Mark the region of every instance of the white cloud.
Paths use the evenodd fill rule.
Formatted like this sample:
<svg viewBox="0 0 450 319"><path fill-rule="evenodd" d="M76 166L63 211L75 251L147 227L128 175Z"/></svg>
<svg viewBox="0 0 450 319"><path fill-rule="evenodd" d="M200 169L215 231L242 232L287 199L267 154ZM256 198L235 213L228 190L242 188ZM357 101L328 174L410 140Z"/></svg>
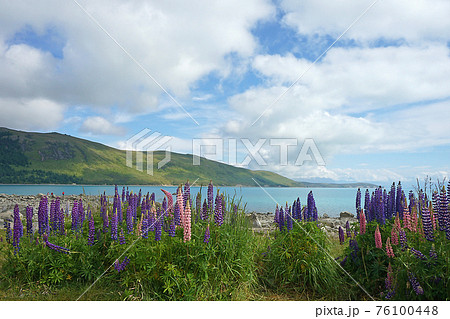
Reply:
<svg viewBox="0 0 450 319"><path fill-rule="evenodd" d="M64 117L65 106L46 99L24 99L0 98L0 126L22 130L33 130L44 131L53 130L59 127Z"/></svg>
<svg viewBox="0 0 450 319"><path fill-rule="evenodd" d="M121 135L125 134L125 129L121 127L115 125L106 119L102 117L98 116L93 116L85 119L83 123L80 128L81 132L94 135Z"/></svg>
<svg viewBox="0 0 450 319"><path fill-rule="evenodd" d="M393 1L378 1L347 33L344 37L365 41L371 41L381 39L404 39L411 42L427 40L441 40L450 38L450 2L446 0L397 0ZM280 6L286 13L283 20L287 25L296 29L298 33L310 35L331 35L336 37L346 30L355 19L375 1L373 0L363 0L359 1L347 0L336 1L320 0L305 0L300 2L293 0L282 0Z"/></svg>

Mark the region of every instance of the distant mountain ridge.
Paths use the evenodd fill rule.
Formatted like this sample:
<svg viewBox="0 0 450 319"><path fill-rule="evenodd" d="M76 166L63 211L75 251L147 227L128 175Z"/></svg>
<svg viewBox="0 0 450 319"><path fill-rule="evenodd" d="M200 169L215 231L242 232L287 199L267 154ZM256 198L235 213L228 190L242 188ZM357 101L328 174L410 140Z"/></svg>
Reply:
<svg viewBox="0 0 450 319"><path fill-rule="evenodd" d="M156 165L166 156L164 151L153 152L153 175L126 166L126 151L117 149L98 143L58 133L39 133L18 131L6 128L0 128L0 183L7 184L25 183L30 184L44 184L48 183L63 184L75 183L80 184L163 185L178 185L189 180L197 185L207 185L211 179L217 186L257 186L256 182L262 186L271 187L355 187L350 184L313 183L295 181L269 171L256 171L237 167L201 158L201 165L192 165L192 155L172 152L170 161L158 170ZM356 184L364 187L368 184Z"/></svg>

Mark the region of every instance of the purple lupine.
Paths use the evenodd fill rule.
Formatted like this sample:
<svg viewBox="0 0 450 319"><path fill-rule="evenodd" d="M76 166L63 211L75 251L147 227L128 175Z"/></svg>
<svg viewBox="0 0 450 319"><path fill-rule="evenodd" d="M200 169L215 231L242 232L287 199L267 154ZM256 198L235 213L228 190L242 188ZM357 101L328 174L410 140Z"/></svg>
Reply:
<svg viewBox="0 0 450 319"><path fill-rule="evenodd" d="M88 226L89 230L88 235L88 245L90 246L94 245L95 235L95 226L94 219L90 210L89 209L88 216Z"/></svg>
<svg viewBox="0 0 450 319"><path fill-rule="evenodd" d="M183 199L183 206L186 207L187 200L188 202L190 198L190 185L188 180L184 186Z"/></svg>
<svg viewBox="0 0 450 319"><path fill-rule="evenodd" d="M310 191L307 198L307 221L316 221L318 218L317 213L317 209L315 203L314 197L312 191Z"/></svg>
<svg viewBox="0 0 450 319"><path fill-rule="evenodd" d="M339 240L341 245L343 245L344 241L345 241L344 232L343 228L340 225L339 227L339 231L338 229L339 235Z"/></svg>
<svg viewBox="0 0 450 319"><path fill-rule="evenodd" d="M284 214L283 207L281 207L279 211L278 222L279 230L282 231L283 231L284 225Z"/></svg>
<svg viewBox="0 0 450 319"><path fill-rule="evenodd" d="M450 239L449 236L449 228L448 223L450 222L449 217L447 194L444 186L443 188L442 186L439 197L438 219L439 227L440 231L446 231L447 237L447 239Z"/></svg>
<svg viewBox="0 0 450 319"><path fill-rule="evenodd" d="M111 219L111 239L115 241L117 241L118 237L118 214L117 209L113 209Z"/></svg>
<svg viewBox="0 0 450 319"><path fill-rule="evenodd" d="M433 243L432 247L429 252L429 256L434 259L437 260L438 257L436 252L435 249L434 245Z"/></svg>
<svg viewBox="0 0 450 319"><path fill-rule="evenodd" d="M129 204L130 198L130 193L127 185L126 192L126 197L125 195L126 202L128 202ZM123 200L122 202L124 202Z"/></svg>
<svg viewBox="0 0 450 319"><path fill-rule="evenodd" d="M212 181L211 180L208 186L207 194L208 204L209 213L211 214L213 212L214 208L214 194L213 196L214 189Z"/></svg>
<svg viewBox="0 0 450 319"><path fill-rule="evenodd" d="M78 209L78 213L77 217L78 217L77 227L80 232L82 232L83 225L85 218L85 211L83 205L82 199L80 198L77 205Z"/></svg>
<svg viewBox="0 0 450 319"><path fill-rule="evenodd" d="M278 225L279 225L279 208L277 203L274 216L274 223Z"/></svg>
<svg viewBox="0 0 450 319"><path fill-rule="evenodd" d="M389 192L388 199L388 204L386 217L387 219L391 219L392 217L396 216L396 190L395 183L393 183Z"/></svg>
<svg viewBox="0 0 450 319"><path fill-rule="evenodd" d="M392 299L392 298L395 294L396 291L395 291L393 275L392 267L390 263L389 264L387 271L387 276L385 280L385 287L387 291L386 297L384 298L388 299Z"/></svg>
<svg viewBox="0 0 450 319"><path fill-rule="evenodd" d="M126 244L125 235L124 237L123 229L121 228L119 236L119 244L122 245Z"/></svg>
<svg viewBox="0 0 450 319"><path fill-rule="evenodd" d="M425 238L429 241L434 241L433 225L432 224L430 212L426 204L422 210L422 219L423 227Z"/></svg>
<svg viewBox="0 0 450 319"><path fill-rule="evenodd" d="M38 233L41 235L47 232L48 222L48 201L46 196L43 196L40 201L39 205L38 214Z"/></svg>
<svg viewBox="0 0 450 319"><path fill-rule="evenodd" d="M294 200L292 206L292 217L293 219L297 219L297 215L296 202L297 204L296 200Z"/></svg>
<svg viewBox="0 0 450 319"><path fill-rule="evenodd" d="M399 231L399 239L401 246L403 252L404 250L408 248L406 234L404 230L403 229Z"/></svg>
<svg viewBox="0 0 450 319"><path fill-rule="evenodd" d="M414 249L415 248L410 248L411 253L417 258L419 259L426 260L426 258L424 254L418 250Z"/></svg>
<svg viewBox="0 0 450 319"><path fill-rule="evenodd" d="M296 203L296 212L297 210L296 216L297 214L297 220L301 221L302 219L302 210L301 203L299 198L298 196Z"/></svg>
<svg viewBox="0 0 450 319"><path fill-rule="evenodd" d="M421 295L424 293L423 289L420 285L417 279L413 273L409 272L408 273L408 277L409 281L411 284L412 289L414 290L417 295Z"/></svg>
<svg viewBox="0 0 450 319"><path fill-rule="evenodd" d="M350 239L349 242L349 247L352 248L351 256L353 261L356 262L357 258L358 250L359 252L359 247L356 239Z"/></svg>
<svg viewBox="0 0 450 319"><path fill-rule="evenodd" d="M138 206L139 205L141 204L142 192L140 188L137 199Z"/></svg>
<svg viewBox="0 0 450 319"><path fill-rule="evenodd" d="M33 207L31 206L27 206L26 209L26 221L27 233L28 235L32 235L33 231L33 220L32 222L33 214Z"/></svg>
<svg viewBox="0 0 450 319"><path fill-rule="evenodd" d="M72 211L72 231L75 232L78 230L79 220L78 216L79 212L78 207L78 203L76 199L73 204Z"/></svg>
<svg viewBox="0 0 450 319"><path fill-rule="evenodd" d="M365 196L364 206L364 210L366 215L366 220L368 220L368 215L370 204L370 194L368 189L366 189Z"/></svg>
<svg viewBox="0 0 450 319"><path fill-rule="evenodd" d="M142 222L141 234L142 238L147 239L148 237L149 227L148 223L148 219L146 215L144 213L143 217Z"/></svg>
<svg viewBox="0 0 450 319"><path fill-rule="evenodd" d="M286 227L288 231L288 232L293 229L293 219L291 213L291 208L290 206L286 212Z"/></svg>
<svg viewBox="0 0 450 319"><path fill-rule="evenodd" d="M6 242L9 243L11 242L12 237L12 233L11 229L10 220L6 219L4 221L4 227L6 230Z"/></svg>
<svg viewBox="0 0 450 319"><path fill-rule="evenodd" d="M53 199L50 204L49 224L49 232L55 232L56 230L56 217L55 202Z"/></svg>
<svg viewBox="0 0 450 319"><path fill-rule="evenodd" d="M202 209L202 205L201 190L197 193L196 197L195 218L195 222L197 222L200 217L201 220Z"/></svg>
<svg viewBox="0 0 450 319"><path fill-rule="evenodd" d="M57 232L60 230L61 216L61 204L60 199L58 196L55 201L55 232Z"/></svg>
<svg viewBox="0 0 450 319"><path fill-rule="evenodd" d="M122 187L122 192L121 199L123 203L125 200L125 187Z"/></svg>
<svg viewBox="0 0 450 319"><path fill-rule="evenodd" d="M125 257L123 261L121 262L117 259L114 264L114 266L115 270L119 273L124 270L129 263L130 259L129 261L128 257Z"/></svg>
<svg viewBox="0 0 450 319"><path fill-rule="evenodd" d="M376 211L375 216L376 214L376 220L382 225L386 224L385 223L384 207L383 192L381 186L376 189L375 194L376 207Z"/></svg>
<svg viewBox="0 0 450 319"><path fill-rule="evenodd" d="M157 217L155 225L155 241L159 241L161 240L162 230L162 221L163 223L162 215L158 207L157 212Z"/></svg>
<svg viewBox="0 0 450 319"><path fill-rule="evenodd" d="M149 231L154 231L155 229L156 220L157 218L156 214L156 210L153 205L151 209L151 210L148 215L148 222L147 224L149 228Z"/></svg>
<svg viewBox="0 0 450 319"><path fill-rule="evenodd" d="M49 248L58 252L61 252L66 254L71 252L70 251L68 248L63 247L53 244L48 241L48 235L44 233L43 238L45 246Z"/></svg>
<svg viewBox="0 0 450 319"><path fill-rule="evenodd" d="M403 220L403 211L402 188L401 183L399 180L397 188L396 201L396 213L398 213L401 220Z"/></svg>
<svg viewBox="0 0 450 319"><path fill-rule="evenodd" d="M106 233L108 231L109 225L108 209L107 209L106 205L104 206L102 206L103 212L102 210L103 229L103 233Z"/></svg>
<svg viewBox="0 0 450 319"><path fill-rule="evenodd" d="M361 210L361 192L360 188L358 188L356 198L356 213L358 220L359 218L359 214Z"/></svg>
<svg viewBox="0 0 450 319"><path fill-rule="evenodd" d="M351 237L351 231L348 219L345 226L346 230L346 237L349 238Z"/></svg>
<svg viewBox="0 0 450 319"><path fill-rule="evenodd" d="M210 233L209 224L208 224L205 231L204 236L204 243L209 243L210 237Z"/></svg>
<svg viewBox="0 0 450 319"><path fill-rule="evenodd" d="M176 226L174 221L173 219L169 226L169 232L168 232L170 237L175 237L176 231Z"/></svg>
<svg viewBox="0 0 450 319"><path fill-rule="evenodd" d="M113 213L114 211L116 215L117 213L118 223L122 222L123 219L122 206L120 198L118 194L117 193L114 197L113 206Z"/></svg>
<svg viewBox="0 0 450 319"><path fill-rule="evenodd" d="M155 202L155 193L153 192L150 196L150 200L151 202Z"/></svg>
<svg viewBox="0 0 450 319"><path fill-rule="evenodd" d="M126 216L127 232L128 234L133 232L133 215L132 208L129 206L127 207Z"/></svg>
<svg viewBox="0 0 450 319"><path fill-rule="evenodd" d="M219 195L219 192L216 197L215 204L215 216L214 214L215 223L219 226L221 226L222 225L224 220L223 217L223 209L222 196Z"/></svg>
<svg viewBox="0 0 450 319"><path fill-rule="evenodd" d="M345 256L343 260L340 262L340 266L342 267L346 264L347 258L349 256Z"/></svg>
<svg viewBox="0 0 450 319"><path fill-rule="evenodd" d="M204 199L203 205L202 209L201 220L207 220L208 218L208 205L206 199Z"/></svg>
<svg viewBox="0 0 450 319"><path fill-rule="evenodd" d="M22 222L20 218L20 214L18 205L16 204L14 208L14 212L13 231L13 241L12 245L14 246L14 254L18 253L20 249L20 239L23 235L23 226Z"/></svg>

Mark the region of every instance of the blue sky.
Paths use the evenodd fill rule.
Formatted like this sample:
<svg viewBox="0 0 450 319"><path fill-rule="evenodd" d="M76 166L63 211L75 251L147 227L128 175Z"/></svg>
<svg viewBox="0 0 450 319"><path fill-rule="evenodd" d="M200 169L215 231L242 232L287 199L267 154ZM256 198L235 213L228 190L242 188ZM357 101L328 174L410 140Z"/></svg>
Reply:
<svg viewBox="0 0 450 319"><path fill-rule="evenodd" d="M227 163L229 141L236 141L238 166L270 170L294 179L310 181L363 181L388 183L395 180L410 181L428 176L441 179L450 175L449 155L450 89L450 2L441 0L353 1L298 0L198 1L77 1L89 15L72 0L64 3L54 0L11 2L0 0L0 125L15 129L45 132L56 131L122 148L126 147L126 140L145 128L173 137L169 145L174 152L192 153L193 140L201 140L205 146L213 139L224 139L224 157L202 154ZM299 165L295 163L305 139L313 139L326 165L318 165L315 160ZM249 153L242 140L255 144L261 139L267 140L258 151L266 165L261 165L252 156L250 163L242 163ZM296 140L287 153L288 166L280 162L280 148L270 145L270 141ZM142 66L154 79L151 79L137 64Z"/></svg>

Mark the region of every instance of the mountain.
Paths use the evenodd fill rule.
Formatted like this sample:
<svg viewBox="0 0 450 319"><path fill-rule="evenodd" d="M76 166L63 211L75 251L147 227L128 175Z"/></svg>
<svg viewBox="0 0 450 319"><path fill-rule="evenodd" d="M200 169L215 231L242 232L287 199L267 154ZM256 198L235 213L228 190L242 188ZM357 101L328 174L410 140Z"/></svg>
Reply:
<svg viewBox="0 0 450 319"><path fill-rule="evenodd" d="M153 153L153 176L145 173L146 163L143 164L144 172L137 170L133 162L133 168L126 166L126 151L120 150L98 143L58 133L39 133L18 131L0 127L0 183L47 184L68 184L75 183L79 184L164 185L178 185L189 180L197 185L207 185L211 179L217 186L257 186L256 181L262 186L281 187L350 187L349 184L311 183L292 180L272 172L266 171L256 171L229 165L202 158L199 165L193 165L193 157L189 154L182 154L171 152L170 161L159 169L155 168L165 157L165 151L157 151Z"/></svg>
<svg viewBox="0 0 450 319"><path fill-rule="evenodd" d="M256 186L254 179L260 184L266 186L300 186L300 184L277 174L265 171L254 171L236 167L201 158L200 165L193 165L192 155L172 153L170 161L160 169L156 169L157 165L165 156L165 151L157 151L153 153L154 170L152 175L145 173L146 163L143 164L144 172L126 166L126 152L94 142L58 133L35 133L18 131L0 127L0 183L44 183L67 184L73 183L82 184L117 184L140 185L178 185L188 180L192 182L197 180L196 185L208 184L211 179L215 185L229 185Z"/></svg>

